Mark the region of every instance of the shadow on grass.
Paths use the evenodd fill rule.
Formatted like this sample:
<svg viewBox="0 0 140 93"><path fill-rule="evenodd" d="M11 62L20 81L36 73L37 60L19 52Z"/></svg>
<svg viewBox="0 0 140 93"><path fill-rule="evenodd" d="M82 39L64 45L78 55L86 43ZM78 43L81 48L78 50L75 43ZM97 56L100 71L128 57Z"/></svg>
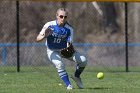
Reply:
<svg viewBox="0 0 140 93"><path fill-rule="evenodd" d="M88 87L84 89L92 89L101 90L110 89L112 88L106 87Z"/></svg>
<svg viewBox="0 0 140 93"><path fill-rule="evenodd" d="M87 87L83 89L81 89L79 90L89 89L93 90L91 89L97 90L101 90L112 89L108 87ZM78 88L73 88L76 89L80 89Z"/></svg>

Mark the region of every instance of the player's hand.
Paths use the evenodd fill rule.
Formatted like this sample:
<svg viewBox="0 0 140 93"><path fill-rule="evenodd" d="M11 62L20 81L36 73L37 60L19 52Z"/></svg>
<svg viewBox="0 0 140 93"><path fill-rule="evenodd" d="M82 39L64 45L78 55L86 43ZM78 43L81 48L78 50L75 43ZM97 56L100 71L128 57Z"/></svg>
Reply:
<svg viewBox="0 0 140 93"><path fill-rule="evenodd" d="M51 28L47 28L45 31L45 37L46 37L52 34L53 30L52 32Z"/></svg>
<svg viewBox="0 0 140 93"><path fill-rule="evenodd" d="M38 33L40 34L38 35L36 41L38 42L43 40L43 39L51 34L52 34L52 30L49 28L48 27L42 35L42 33Z"/></svg>

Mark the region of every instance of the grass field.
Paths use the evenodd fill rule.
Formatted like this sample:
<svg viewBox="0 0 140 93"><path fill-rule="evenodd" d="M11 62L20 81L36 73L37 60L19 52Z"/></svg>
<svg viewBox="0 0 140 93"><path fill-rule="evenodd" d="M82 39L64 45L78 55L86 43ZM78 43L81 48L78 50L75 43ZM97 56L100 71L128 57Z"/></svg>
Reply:
<svg viewBox="0 0 140 93"><path fill-rule="evenodd" d="M117 72L113 71L113 72L104 71L105 77L104 79L100 80L96 78L96 75L98 71L94 71L96 70L91 68L86 68L84 72L81 76L85 87L84 89L78 89L78 88L75 83L71 78L70 80L75 89L67 91L64 84L63 83L56 72L54 68L48 67L50 68L46 68L45 71L41 71L44 68L36 68L40 71L28 71L28 69L22 68L22 71L18 73L19 72L13 71L6 71L0 72L0 93L139 93L140 89L140 73L135 71L136 72L128 72L128 73L121 71ZM73 73L74 69L70 67L67 70L70 76ZM61 83L62 85L60 86L59 84ZM6 70L4 69L0 69L1 70Z"/></svg>

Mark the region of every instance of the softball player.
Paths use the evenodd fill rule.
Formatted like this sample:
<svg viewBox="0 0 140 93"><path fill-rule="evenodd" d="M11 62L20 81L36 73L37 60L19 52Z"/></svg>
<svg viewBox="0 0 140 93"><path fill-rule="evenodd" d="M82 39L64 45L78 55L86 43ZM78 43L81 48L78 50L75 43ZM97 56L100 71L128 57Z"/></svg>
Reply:
<svg viewBox="0 0 140 93"><path fill-rule="evenodd" d="M46 41L45 45L47 46L47 54L49 59L55 66L57 70L60 77L64 82L65 83L68 90L73 88L69 80L69 78L67 72L66 72L62 57L60 53L61 49L68 47L69 44L73 42L73 28L68 24L66 20L67 20L68 12L63 8L61 8L57 10L56 15L56 20L52 21L46 23L37 37L36 41L42 41L46 36ZM77 66L74 75L71 76L71 77L76 83L79 88L84 88L81 80L80 76L84 69L87 63L86 57L80 54L79 52L75 51L72 57L66 59L73 61L77 63Z"/></svg>

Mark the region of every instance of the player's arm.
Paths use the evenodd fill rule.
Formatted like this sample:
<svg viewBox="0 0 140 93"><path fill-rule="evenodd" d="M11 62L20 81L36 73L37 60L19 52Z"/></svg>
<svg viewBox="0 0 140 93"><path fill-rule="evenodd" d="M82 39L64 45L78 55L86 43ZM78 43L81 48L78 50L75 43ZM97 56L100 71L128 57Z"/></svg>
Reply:
<svg viewBox="0 0 140 93"><path fill-rule="evenodd" d="M73 29L71 29L71 32L68 37L67 42L67 47L61 50L61 52L60 52L63 57L68 58L72 57L75 52L75 50L72 44L73 40Z"/></svg>
<svg viewBox="0 0 140 93"><path fill-rule="evenodd" d="M37 42L39 42L43 40L45 36L45 34L43 34L39 33L36 39Z"/></svg>
<svg viewBox="0 0 140 93"><path fill-rule="evenodd" d="M70 35L67 40L67 47L69 47L73 42L73 28L71 28L71 32Z"/></svg>
<svg viewBox="0 0 140 93"><path fill-rule="evenodd" d="M50 30L48 27L49 25L49 23L46 23L38 35L36 39L37 42L39 42L43 40L47 35Z"/></svg>

